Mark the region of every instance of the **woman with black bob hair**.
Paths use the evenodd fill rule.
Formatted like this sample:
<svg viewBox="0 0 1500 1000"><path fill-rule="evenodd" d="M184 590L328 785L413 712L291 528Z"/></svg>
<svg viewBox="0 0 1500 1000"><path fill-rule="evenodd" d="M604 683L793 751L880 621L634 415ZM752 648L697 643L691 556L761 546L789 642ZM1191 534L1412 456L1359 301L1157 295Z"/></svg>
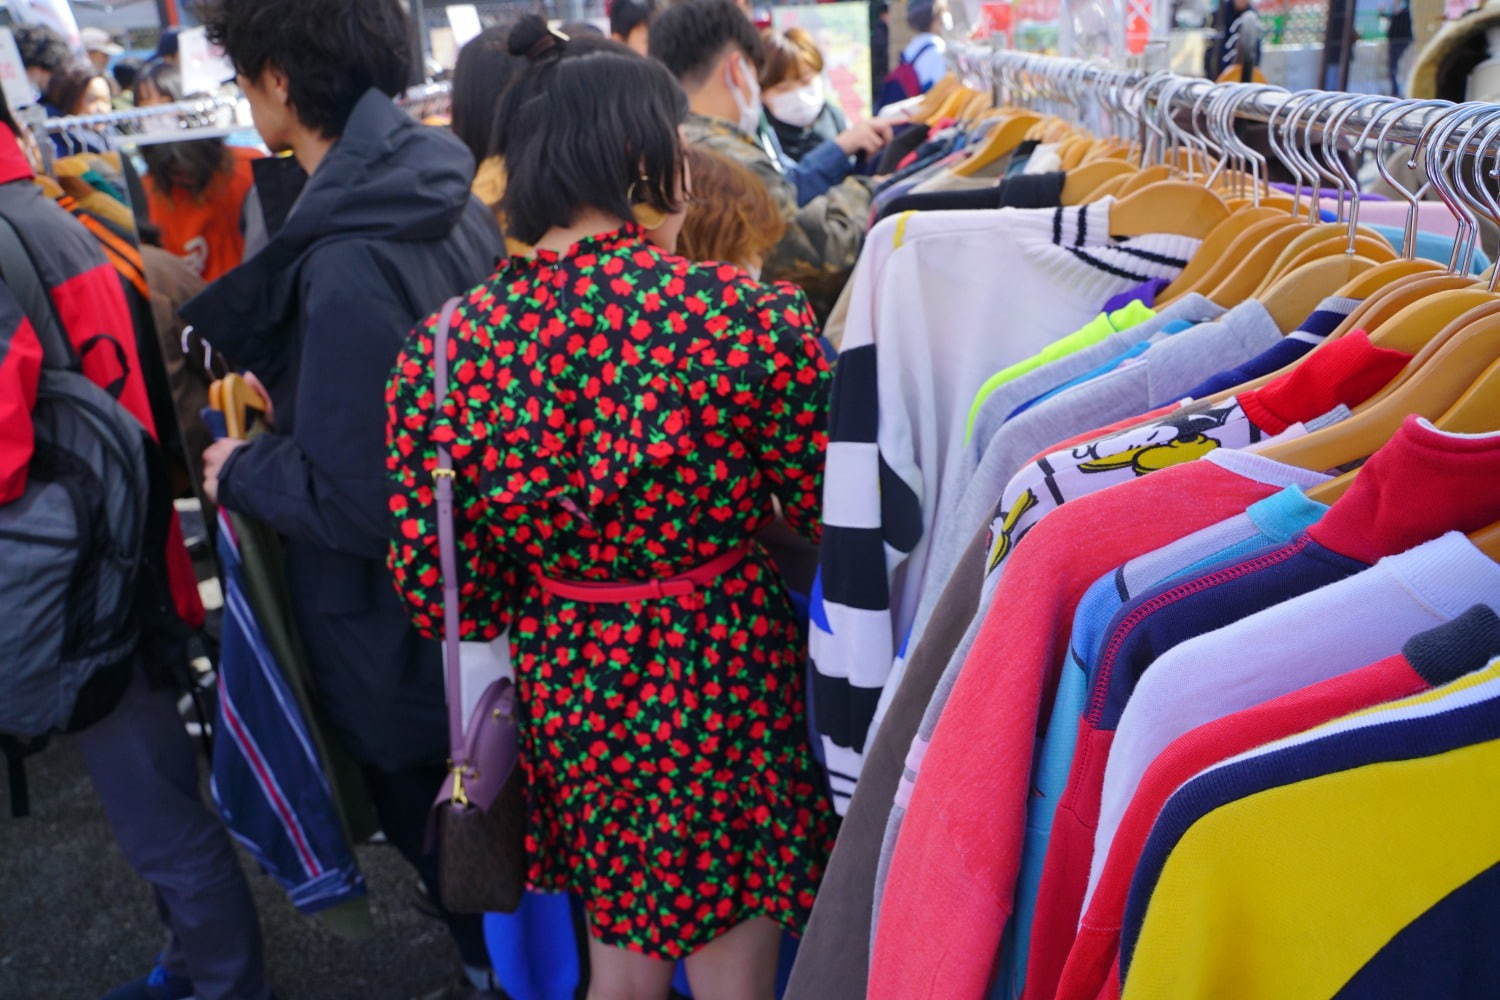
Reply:
<svg viewBox="0 0 1500 1000"><path fill-rule="evenodd" d="M688 187L678 129L687 111L683 93L665 69L610 41L579 45L528 15L511 35L510 48L529 64L502 102L509 125L498 147L511 173L503 207L515 235L537 246L534 258L508 257L488 281L459 300L449 335L450 392L432 399L435 316L409 336L388 388L388 442L395 532L389 562L413 620L425 634L441 634L443 609L433 481L439 443L450 450L454 466L463 638L480 642L508 635L519 691L531 888L576 893L588 912L593 998L666 998L675 960L685 958L694 995L704 1000L766 1000L773 995L780 927L802 930L835 832L835 818L807 741L800 632L784 585L753 535L781 506L789 523L810 538L817 536L830 379L804 295L792 286L764 286L731 265L690 263L649 240L642 226L680 213Z"/></svg>

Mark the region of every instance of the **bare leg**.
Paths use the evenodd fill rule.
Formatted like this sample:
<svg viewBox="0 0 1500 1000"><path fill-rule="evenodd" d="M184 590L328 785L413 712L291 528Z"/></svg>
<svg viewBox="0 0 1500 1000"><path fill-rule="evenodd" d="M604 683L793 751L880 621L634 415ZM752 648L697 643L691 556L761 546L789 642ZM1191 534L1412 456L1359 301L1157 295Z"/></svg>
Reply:
<svg viewBox="0 0 1500 1000"><path fill-rule="evenodd" d="M773 1000L775 989L775 981L781 937L781 926L768 918L758 917L744 922L689 956L686 961L687 973L695 1000Z"/></svg>
<svg viewBox="0 0 1500 1000"><path fill-rule="evenodd" d="M669 995L675 963L643 955L601 942L591 935L588 941L589 958L591 968L588 1000L662 1000Z"/></svg>

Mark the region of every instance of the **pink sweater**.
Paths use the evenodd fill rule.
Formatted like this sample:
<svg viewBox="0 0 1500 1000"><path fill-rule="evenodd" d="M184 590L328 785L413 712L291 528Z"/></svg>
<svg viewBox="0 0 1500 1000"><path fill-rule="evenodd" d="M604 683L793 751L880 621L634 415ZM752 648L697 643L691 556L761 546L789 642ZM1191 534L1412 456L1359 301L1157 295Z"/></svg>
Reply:
<svg viewBox="0 0 1500 1000"><path fill-rule="evenodd" d="M1231 516L1288 485L1313 486L1328 477L1241 452L1221 452L1080 498L1053 511L1033 528L1005 567L996 597L927 749L892 860L873 952L869 1000L980 1000L986 993L1001 935L1010 915L1022 844L1037 721L1051 697L1077 603L1092 581L1120 564Z"/></svg>

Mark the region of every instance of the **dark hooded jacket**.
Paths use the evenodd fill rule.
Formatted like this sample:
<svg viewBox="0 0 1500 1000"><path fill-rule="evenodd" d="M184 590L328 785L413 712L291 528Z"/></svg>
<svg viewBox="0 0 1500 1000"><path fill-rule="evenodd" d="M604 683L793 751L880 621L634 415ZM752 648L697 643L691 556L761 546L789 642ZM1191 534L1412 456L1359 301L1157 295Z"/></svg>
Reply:
<svg viewBox="0 0 1500 1000"><path fill-rule="evenodd" d="M448 133L419 125L375 89L359 101L343 133L310 179L286 220L264 248L185 306L181 315L217 348L262 378L274 399L276 428L235 451L220 474L220 504L272 526L284 539L290 603L310 659L321 706L357 760L387 772L442 759L447 749L440 648L412 629L384 564L391 528L385 467L385 384L408 331L450 297L477 286L494 268L503 246L492 214L468 193L475 166L467 149Z"/></svg>

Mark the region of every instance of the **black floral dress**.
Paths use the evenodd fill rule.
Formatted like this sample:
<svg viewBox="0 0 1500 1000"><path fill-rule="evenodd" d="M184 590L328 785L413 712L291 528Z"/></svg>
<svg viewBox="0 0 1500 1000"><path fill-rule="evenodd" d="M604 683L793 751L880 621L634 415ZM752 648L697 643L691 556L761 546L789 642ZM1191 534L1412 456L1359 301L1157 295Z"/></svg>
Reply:
<svg viewBox="0 0 1500 1000"><path fill-rule="evenodd" d="M822 482L829 375L803 295L791 286L766 287L728 266L692 264L662 252L629 227L534 259L512 258L464 300L451 332L451 392L434 420L431 319L410 337L388 389L391 498L396 528L390 563L415 621L428 634L441 634L442 607L431 473L437 441L447 443L455 460L464 639L490 640L508 629L522 703L523 760L529 785L530 884L541 891L574 891L584 899L596 938L668 960L686 955L744 920L763 915L801 930L837 827L808 743L804 711L802 638L780 578L758 546L721 577L692 594L626 603L588 603L561 598L537 584L537 575L568 581L636 581L677 575L743 546L773 514L773 495L795 529L814 537Z"/></svg>

